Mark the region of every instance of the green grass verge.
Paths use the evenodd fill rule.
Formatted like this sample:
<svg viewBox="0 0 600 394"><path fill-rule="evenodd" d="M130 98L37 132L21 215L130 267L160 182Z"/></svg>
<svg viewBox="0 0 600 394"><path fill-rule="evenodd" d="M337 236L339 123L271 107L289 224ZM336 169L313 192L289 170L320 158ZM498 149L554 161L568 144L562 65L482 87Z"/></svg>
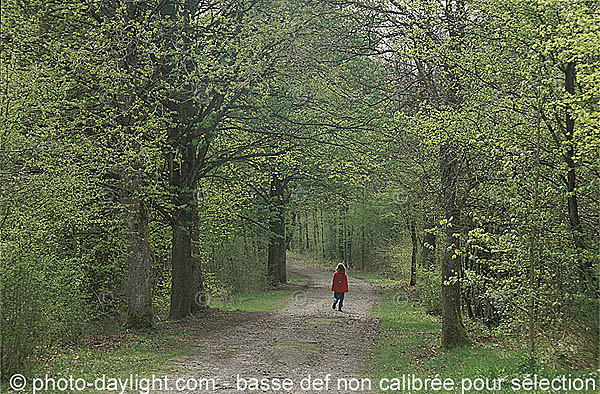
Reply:
<svg viewBox="0 0 600 394"><path fill-rule="evenodd" d="M88 382L93 382L103 374L108 382L109 378L122 379L137 374L141 377L161 376L172 372L168 360L184 357L191 353L192 347L184 342L188 332L184 330L169 328L157 328L157 329L140 332L125 331L110 335L85 338L77 345L55 347L29 365L26 371L21 372L27 379L28 384L23 392L31 392L32 380L37 377L45 380L45 376L56 379L73 377L73 379L83 378ZM16 391L11 391L7 381L2 381L0 385L0 393L16 393ZM80 391L60 390L65 393L81 392ZM38 392L60 392L50 389ZM92 389L86 389L85 392L97 392Z"/></svg>
<svg viewBox="0 0 600 394"><path fill-rule="evenodd" d="M210 307L226 311L257 312L262 311L274 310L282 308L290 302L297 289L289 288L290 286L305 284L306 278L289 271L287 284L280 288L267 291L237 294L228 299L222 300L218 299L211 301Z"/></svg>
<svg viewBox="0 0 600 394"><path fill-rule="evenodd" d="M382 276L376 273L368 273L357 271L349 272L349 275L356 278L365 280L372 284L373 284L381 288L387 288L396 286L398 283L398 281L391 279L382 277Z"/></svg>
<svg viewBox="0 0 600 394"><path fill-rule="evenodd" d="M570 371L547 365L539 365L532 368L528 362L525 353L517 349L510 349L498 343L477 344L444 352L439 346L440 338L441 324L438 318L426 314L424 308L397 296L398 292L391 289L382 289L379 303L374 312L380 320L380 334L376 341L373 361L369 374L376 387L381 379L400 378L414 375L421 379L439 377L453 379L455 386L454 391L434 390L412 390L420 393L462 392L462 379L471 379L464 382L465 388L469 388L469 382L473 385L468 392L491 393L513 393L517 392L538 393L569 393L596 392L583 390L526 390L513 384L512 379L519 379L519 384L526 384L525 375L530 374L537 374L539 378L544 377L551 379L562 375L587 379L595 379L598 388L598 375L592 371ZM489 382L490 386L476 391L475 384ZM504 378L502 385L493 386L494 379ZM476 382L477 377L482 379Z"/></svg>
<svg viewBox="0 0 600 394"><path fill-rule="evenodd" d="M235 295L226 300L216 300L211 303L210 307L226 311L232 311L253 312L273 310L279 309L285 306L290 300L294 292L293 290L272 290L267 292L260 292L240 294Z"/></svg>

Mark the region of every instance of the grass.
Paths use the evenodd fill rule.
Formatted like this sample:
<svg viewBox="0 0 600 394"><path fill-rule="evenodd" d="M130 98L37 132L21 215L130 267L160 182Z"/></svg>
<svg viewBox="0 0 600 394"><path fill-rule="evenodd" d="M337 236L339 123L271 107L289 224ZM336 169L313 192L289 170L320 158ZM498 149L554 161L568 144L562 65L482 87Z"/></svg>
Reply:
<svg viewBox="0 0 600 394"><path fill-rule="evenodd" d="M165 327L160 327L152 330L135 332L131 331L123 331L119 333L102 336L86 337L78 345L58 346L46 352L31 364L23 374L27 377L28 381L26 392L30 392L33 378L45 379L45 376L56 379L72 377L76 379L82 378L91 383L102 374L106 376L106 381L112 378L121 379L137 374L141 377L162 376L173 371L168 360L185 357L194 349L186 343L187 331ZM0 385L0 393L17 393L10 390L7 382L2 381ZM66 389L64 393L78 392ZM54 392L59 390L45 390L45 392ZM95 392L91 388L85 392Z"/></svg>
<svg viewBox="0 0 600 394"><path fill-rule="evenodd" d="M595 378L598 387L597 375L592 371L571 371L548 365L539 365L532 368L527 361L526 355L522 350L506 347L500 343L477 343L469 346L447 351L442 350L439 345L439 334L442 328L439 318L426 314L424 308L416 304L397 297L397 292L391 289L382 289L379 303L374 313L380 320L380 334L376 341L373 361L369 374L373 382L378 382L384 378L401 378L412 374L421 379L439 377L453 379L455 386L454 391L444 391L461 393L463 378L465 388L469 388L469 383L474 384L476 379L480 378L477 383L490 384L478 390L473 386L469 392L492 393L513 393L518 392L541 393L558 392L541 390L535 391L525 390L513 383L512 379L519 379L519 383L524 383L526 374L536 374L540 377L552 378L564 375L568 377ZM560 393L574 393L597 392L591 390L587 391L561 390ZM441 392L434 390L412 390L425 393ZM498 378L505 378L500 386Z"/></svg>
<svg viewBox="0 0 600 394"><path fill-rule="evenodd" d="M304 284L307 279L294 273L289 272L288 275L288 283L279 288L267 291L247 293L237 294L228 299L217 299L210 302L210 307L226 311L258 312L263 311L274 310L282 308L290 302L295 292L298 291L298 285Z"/></svg>
<svg viewBox="0 0 600 394"><path fill-rule="evenodd" d="M382 277L379 273L368 273L357 271L349 272L349 275L356 278L365 280L381 288L388 288L393 287L398 285L398 281L391 279Z"/></svg>
<svg viewBox="0 0 600 394"><path fill-rule="evenodd" d="M252 312L274 310L284 307L290 300L294 292L293 290L283 289L279 290L273 290L266 292L259 292L240 294L235 295L226 300L216 300L211 303L210 307L226 311L233 311Z"/></svg>

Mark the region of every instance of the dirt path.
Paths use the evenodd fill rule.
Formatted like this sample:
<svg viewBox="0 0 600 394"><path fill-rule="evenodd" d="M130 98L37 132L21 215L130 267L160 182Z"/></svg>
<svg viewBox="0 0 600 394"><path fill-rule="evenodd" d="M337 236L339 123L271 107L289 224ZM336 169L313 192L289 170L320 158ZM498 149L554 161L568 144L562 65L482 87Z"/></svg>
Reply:
<svg viewBox="0 0 600 394"><path fill-rule="evenodd" d="M349 291L345 300L344 312L332 311L332 294L330 290L332 272L288 261L288 269L307 278L309 283L294 294L294 300L284 309L267 312L241 312L235 313L211 312L210 318L200 320L195 334L201 339L195 357L180 362L177 377L216 378L217 382L215 391L219 393L237 393L236 375L248 378L291 378L294 382L294 390L284 392L299 393L316 392L300 389L300 382L310 374L312 378L324 378L328 374L332 374L328 393L344 392L337 389L337 378L364 377L378 325L369 312L376 302L376 290L365 281L349 277Z"/></svg>

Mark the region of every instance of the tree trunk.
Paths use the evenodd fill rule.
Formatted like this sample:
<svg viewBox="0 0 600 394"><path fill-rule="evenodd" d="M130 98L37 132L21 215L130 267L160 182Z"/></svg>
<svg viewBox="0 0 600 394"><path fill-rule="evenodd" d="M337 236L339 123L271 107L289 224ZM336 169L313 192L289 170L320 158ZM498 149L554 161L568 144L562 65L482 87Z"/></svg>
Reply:
<svg viewBox="0 0 600 394"><path fill-rule="evenodd" d="M198 288L194 275L201 275L200 271L194 269L194 262L192 256L193 234L198 230L193 228L197 223L197 202L194 197L198 185L190 180L193 179L192 169L195 155L195 147L189 147L184 150L180 161L171 163L170 185L175 192L174 202L175 206L172 225L172 265L171 298L169 318L174 319L180 319L192 314L195 292Z"/></svg>
<svg viewBox="0 0 600 394"><path fill-rule="evenodd" d="M529 362L533 365L535 353L535 322L536 318L535 313L536 306L535 297L535 271L538 264L537 260L538 258L538 226L534 219L532 223L529 246L529 311L528 316L529 320L528 345ZM535 173L532 206L532 212L537 214L539 203L540 155L541 142L540 135L540 114L538 111L536 130L536 136L535 159L534 167Z"/></svg>
<svg viewBox="0 0 600 394"><path fill-rule="evenodd" d="M411 218L409 228L411 237L412 247L411 261L410 272L410 277L409 286L415 286L416 282L416 266L418 246L418 240L416 234L415 222Z"/></svg>
<svg viewBox="0 0 600 394"><path fill-rule="evenodd" d="M197 188L197 178L202 166L198 167L196 163L204 163L212 138L211 133L198 126L199 108L193 99L194 92L188 82L176 92L164 100L166 107L171 111L172 121L168 131L168 140L171 149L167 154L169 169L169 185L174 195L174 206L172 222L172 257L171 294L169 319L180 319L191 314L196 293L201 286L201 270L193 266L192 249L198 207L193 196ZM184 21L181 31L186 32L191 28L188 24L192 17L197 2L187 0L179 3L167 1L160 8L161 15L165 18ZM177 33L175 29L165 32L168 38L165 57L173 53L186 53L193 45L190 35ZM170 79L174 69L173 63L166 61L157 69L164 78ZM215 95L216 108L222 104L222 98ZM195 67L190 61L185 61L191 68ZM191 134L190 129L196 131Z"/></svg>
<svg viewBox="0 0 600 394"><path fill-rule="evenodd" d="M347 225L346 220L345 209L344 209L340 211L341 219L341 252L342 260L345 266L348 268L347 257Z"/></svg>
<svg viewBox="0 0 600 394"><path fill-rule="evenodd" d="M573 140L574 133L575 121L568 108L565 117L565 127L564 132L566 144L565 151L563 154L563 158L567 166L567 177L566 181L567 191L567 203L569 222L577 255L581 288L584 293L596 294L597 290L597 282L593 270L592 260L585 257L586 242L584 232L579 213L577 192L576 175L576 165L574 159L575 152ZM576 71L574 62L568 62L565 71L565 91L571 95L575 94L575 81Z"/></svg>
<svg viewBox="0 0 600 394"><path fill-rule="evenodd" d="M297 236L296 241L296 245L299 251L304 251L303 232L303 230L301 216L299 213L295 212L294 215L296 219Z"/></svg>
<svg viewBox="0 0 600 394"><path fill-rule="evenodd" d="M340 210L335 210L335 248L336 252L335 256L337 261L343 260L343 224L341 216L342 214Z"/></svg>
<svg viewBox="0 0 600 394"><path fill-rule="evenodd" d="M321 252L321 257L325 259L325 224L323 221L323 207L319 207L319 211L321 219L321 243L319 246L319 248Z"/></svg>
<svg viewBox="0 0 600 394"><path fill-rule="evenodd" d="M128 215L129 235L130 253L128 259L128 310L126 326L130 328L148 328L152 326L153 322L153 317L151 287L151 255L148 240L148 216L147 207L139 196L132 197L130 210Z"/></svg>
<svg viewBox="0 0 600 394"><path fill-rule="evenodd" d="M272 178L271 191L270 195L271 199L269 206L271 211L270 218L268 257L268 273L269 279L272 284L283 283L287 282L286 271L286 242L285 219L284 182L280 179L278 175L274 174Z"/></svg>
<svg viewBox="0 0 600 394"><path fill-rule="evenodd" d="M316 215L316 210L312 208L312 212L313 232L313 237L314 253L318 255L318 251L319 239L318 241L319 233L319 229L317 220Z"/></svg>
<svg viewBox="0 0 600 394"><path fill-rule="evenodd" d="M309 224L308 226L309 220L308 216L308 212L305 208L305 220L304 224L305 234L306 250L310 252L310 250L311 252L309 238L310 240L309 231Z"/></svg>
<svg viewBox="0 0 600 394"><path fill-rule="evenodd" d="M185 200L185 205L175 211L176 219L172 227L173 234L172 243L172 267L171 298L169 319L180 319L189 315L192 313L192 305L194 294L192 248L192 228L191 224L193 220L191 209L191 196L181 196Z"/></svg>
<svg viewBox="0 0 600 394"><path fill-rule="evenodd" d="M469 341L462 321L460 307L460 288L459 275L460 271L459 240L454 234L457 230L452 226L459 222L460 211L456 203L457 183L457 157L453 146L447 142L440 146L440 171L442 190L445 204L446 226L446 247L442 263L442 347L451 348L467 344Z"/></svg>
<svg viewBox="0 0 600 394"><path fill-rule="evenodd" d="M197 191L194 190L192 202L193 209L191 213L192 220L191 237L191 248L192 270L192 292L193 296L192 309L192 313L203 311L208 307L208 301L209 299L204 289L202 266L202 263L200 258L199 239L199 230L198 201ZM248 246L246 234L244 232L244 242L247 255L248 253Z"/></svg>
<svg viewBox="0 0 600 394"><path fill-rule="evenodd" d="M361 267L364 268L366 264L366 242L365 227L366 207L366 189L364 186L362 189L362 207L361 230Z"/></svg>
<svg viewBox="0 0 600 394"><path fill-rule="evenodd" d="M296 210L294 209L292 214L291 217L291 227L290 225L291 230L289 234L287 235L288 237L288 247L291 251L292 250L296 249L296 238L294 235L295 230L297 225L296 220Z"/></svg>
<svg viewBox="0 0 600 394"><path fill-rule="evenodd" d="M421 263L423 268L428 269L432 267L433 263L433 258L435 254L436 242L437 242L436 235L434 231L435 226L429 216L425 215L424 218L424 233L422 249L422 261Z"/></svg>
<svg viewBox="0 0 600 394"><path fill-rule="evenodd" d="M124 182L123 189L125 193L122 197L127 206L128 238L129 243L128 274L127 315L125 325L131 328L150 328L153 322L151 272L151 254L148 239L148 208L144 202L141 177L143 173L144 164L137 161L129 173L124 175ZM139 92L139 86L132 86L126 89L127 93L121 95L116 106L117 113L130 114L126 116L117 116L117 120L127 131L127 135L134 136L132 124L135 118L129 111L129 107ZM127 45L126 55L119 62L120 67L126 70L136 69L138 65L138 50L135 40L130 40ZM135 26L136 17L138 13L138 5L131 2L126 4L127 20L131 26ZM132 140L133 149L137 154L140 150L140 145ZM135 35L135 31L131 32Z"/></svg>
<svg viewBox="0 0 600 394"><path fill-rule="evenodd" d="M344 214L344 247L345 265L348 269L350 267L352 259L352 233L351 224L348 220L348 214L349 208L346 206Z"/></svg>

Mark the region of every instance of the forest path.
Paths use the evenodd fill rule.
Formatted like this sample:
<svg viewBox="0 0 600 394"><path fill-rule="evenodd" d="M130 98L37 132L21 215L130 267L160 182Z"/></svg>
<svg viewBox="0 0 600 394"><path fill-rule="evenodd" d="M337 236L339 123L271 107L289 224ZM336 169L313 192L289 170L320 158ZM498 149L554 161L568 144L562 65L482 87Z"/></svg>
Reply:
<svg viewBox="0 0 600 394"><path fill-rule="evenodd" d="M215 393L239 393L236 384L236 376L247 378L291 378L294 382L294 390L280 392L299 393L318 392L302 390L300 386L301 380L309 375L314 379L324 378L331 373L331 383L327 392L338 393L337 378L363 378L377 332L377 322L370 312L377 300L377 290L365 281L349 277L349 291L346 295L343 313L332 309L331 279L333 272L295 262L288 262L288 270L308 278L308 282L295 293L292 301L283 309L265 312L226 312L214 311L206 318L198 320L199 325L194 331L194 338L198 338L197 349L192 357L177 361L176 377L196 378L215 378L217 382Z"/></svg>

